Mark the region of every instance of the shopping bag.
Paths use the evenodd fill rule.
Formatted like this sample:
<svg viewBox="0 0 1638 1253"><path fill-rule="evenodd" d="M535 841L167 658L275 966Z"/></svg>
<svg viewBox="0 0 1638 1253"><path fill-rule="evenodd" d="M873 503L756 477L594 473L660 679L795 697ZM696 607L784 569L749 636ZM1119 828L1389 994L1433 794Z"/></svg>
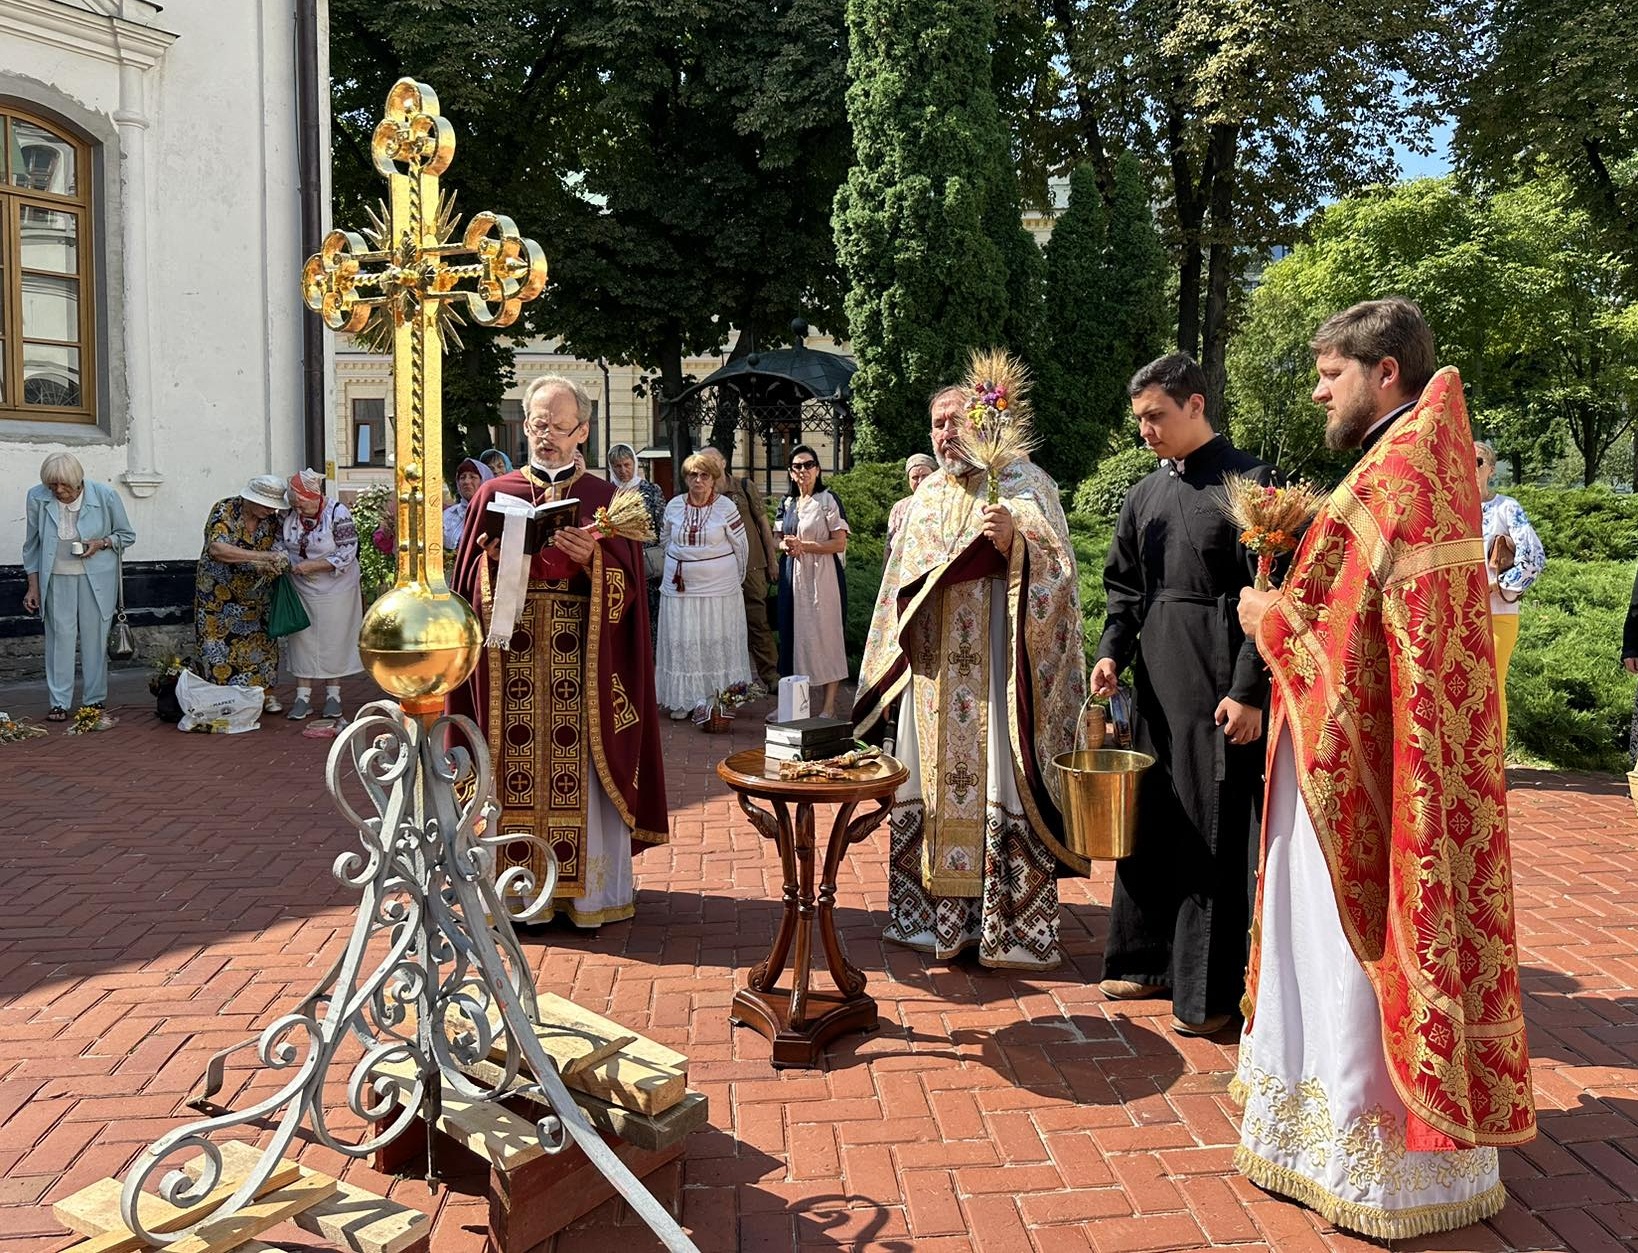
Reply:
<svg viewBox="0 0 1638 1253"><path fill-rule="evenodd" d="M263 709L264 691L260 686L225 686L212 684L184 669L177 677L175 695L183 714L177 725L180 731L203 731L232 734L257 730Z"/></svg>
<svg viewBox="0 0 1638 1253"><path fill-rule="evenodd" d="M290 573L284 573L275 580L271 591L268 627L269 636L276 639L306 630L311 624Z"/></svg>

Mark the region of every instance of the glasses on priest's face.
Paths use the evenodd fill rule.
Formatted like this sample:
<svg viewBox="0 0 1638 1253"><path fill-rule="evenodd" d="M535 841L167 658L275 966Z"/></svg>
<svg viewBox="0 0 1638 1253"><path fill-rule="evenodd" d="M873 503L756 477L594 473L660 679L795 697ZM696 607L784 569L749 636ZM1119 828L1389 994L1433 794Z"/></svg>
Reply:
<svg viewBox="0 0 1638 1253"><path fill-rule="evenodd" d="M818 469L818 463L815 461L791 462L788 469L793 473L804 473Z"/></svg>

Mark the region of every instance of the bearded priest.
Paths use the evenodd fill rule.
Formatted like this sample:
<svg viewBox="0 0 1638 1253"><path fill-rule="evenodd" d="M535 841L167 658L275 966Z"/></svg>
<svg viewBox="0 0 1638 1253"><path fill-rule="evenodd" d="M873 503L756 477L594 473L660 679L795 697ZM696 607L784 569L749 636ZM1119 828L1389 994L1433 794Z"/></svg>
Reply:
<svg viewBox="0 0 1638 1253"><path fill-rule="evenodd" d="M987 473L968 464L959 451L972 434L966 388L946 387L931 399L932 443L941 467L915 493L885 568L861 669L854 719L860 735L868 735L898 701L896 753L909 770L890 819L889 920L885 938L945 960L972 946L986 967L1049 970L1060 962L1057 879L1064 866L1084 875L1088 866L1064 846L1053 756L1070 750L1085 694L1085 667L1075 559L1056 484L1038 467L1021 457L999 473L999 503L987 504Z"/></svg>
<svg viewBox="0 0 1638 1253"><path fill-rule="evenodd" d="M1415 304L1396 298L1358 304L1324 323L1313 340L1328 446L1364 452L1307 531L1280 592L1242 591L1238 614L1272 672L1267 802L1243 1033L1234 1088L1245 1108L1235 1165L1255 1183L1312 1207L1330 1222L1380 1240L1404 1239L1478 1222L1504 1207L1496 1149L1533 1139L1535 1120L1518 977L1501 727L1472 439L1457 373L1436 369L1433 336Z"/></svg>
<svg viewBox="0 0 1638 1253"><path fill-rule="evenodd" d="M552 908L535 919L544 922L560 910L577 926L588 928L634 916L633 852L667 841L668 825L641 545L623 538L594 539L584 528L615 494L611 484L585 471L578 452L588 436L592 403L575 382L557 375L532 379L523 396L529 464L481 484L470 503L450 585L474 606L491 644L469 681L449 696L449 711L472 717L485 734L492 756L501 832L539 837L555 856L558 876ZM502 559L504 529L488 505L500 493L530 501L578 500L577 517L532 558L521 550ZM496 873L527 865L539 885L548 867L540 847L521 840L501 848Z"/></svg>

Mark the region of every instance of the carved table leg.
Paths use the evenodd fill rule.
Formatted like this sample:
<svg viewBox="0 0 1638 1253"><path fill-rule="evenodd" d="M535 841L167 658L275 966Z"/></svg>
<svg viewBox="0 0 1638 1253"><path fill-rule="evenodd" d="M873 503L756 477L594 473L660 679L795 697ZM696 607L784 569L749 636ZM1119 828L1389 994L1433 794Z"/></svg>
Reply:
<svg viewBox="0 0 1638 1253"><path fill-rule="evenodd" d="M774 841L779 851L783 873L782 912L778 930L768 956L750 970L748 986L763 993L772 990L783 972L797 922L798 887L795 854L788 809L783 802L774 801L774 814L756 807L744 793L736 793L739 804L753 826L763 837Z"/></svg>
<svg viewBox="0 0 1638 1253"><path fill-rule="evenodd" d="M794 831L798 878L798 893L796 909L795 954L789 1010L789 1026L798 1031L805 1023L812 962L812 937L815 908L814 861L815 851L813 806L809 803L798 803Z"/></svg>
<svg viewBox="0 0 1638 1253"><path fill-rule="evenodd" d="M820 936L831 975L842 997L849 999L862 996L866 982L865 974L847 960L845 950L835 929L834 908L840 863L847 848L863 839L878 826L893 804L893 797L881 798L873 810L857 818L853 817L856 803L847 803L838 809L828 840L819 893L818 918Z"/></svg>

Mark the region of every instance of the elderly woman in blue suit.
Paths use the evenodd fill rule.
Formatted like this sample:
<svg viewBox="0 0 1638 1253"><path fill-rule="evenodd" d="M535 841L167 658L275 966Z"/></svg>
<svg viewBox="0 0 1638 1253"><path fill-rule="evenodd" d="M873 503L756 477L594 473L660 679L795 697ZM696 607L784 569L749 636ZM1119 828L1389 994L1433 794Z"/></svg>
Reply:
<svg viewBox="0 0 1638 1253"><path fill-rule="evenodd" d="M27 613L42 612L45 629L46 679L51 707L48 720L66 721L73 697L76 644L81 668L83 704L101 710L107 695L107 639L118 600L118 554L133 544L136 538L118 494L106 484L86 481L80 461L68 452L54 452L41 465L41 485L30 489L26 497L26 528L22 559L28 586L22 603Z"/></svg>

